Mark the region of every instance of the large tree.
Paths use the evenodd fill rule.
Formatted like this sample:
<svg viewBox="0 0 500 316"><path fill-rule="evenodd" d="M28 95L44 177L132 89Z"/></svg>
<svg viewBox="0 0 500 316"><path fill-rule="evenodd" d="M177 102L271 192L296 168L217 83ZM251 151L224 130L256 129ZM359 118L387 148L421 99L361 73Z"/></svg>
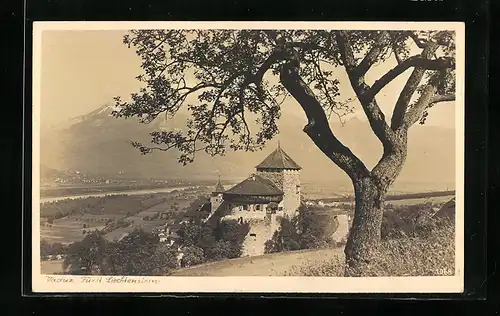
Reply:
<svg viewBox="0 0 500 316"><path fill-rule="evenodd" d="M146 124L161 115L172 118L184 105L191 114L185 130L156 131L152 133L151 146L132 142L144 154L157 150L177 149L180 153L179 162L185 164L193 161L196 152L203 151L211 155L223 155L226 149L254 151L260 149L279 132L277 121L281 114L283 102L290 96L301 106L308 120L303 130L322 152L348 175L352 181L356 198L355 216L345 251L350 275L360 275L359 267L372 257L379 241L385 194L403 167L407 152L408 129L417 122L424 123L429 108L439 102L455 100L455 33L450 31L405 31L275 30L135 30L124 36L124 43L135 48L142 61L143 73L136 77L144 86L128 100L116 97L116 117L140 117ZM383 155L371 171L332 131L329 124L330 114L341 116L350 111L349 102L342 102L339 87L338 69L343 69L373 131L383 146ZM411 72L398 96L390 121L386 120L376 98L382 89L406 71ZM383 74L370 86L365 79L367 72L379 63L394 62L394 67ZM255 120L259 130L252 130L249 120Z"/></svg>

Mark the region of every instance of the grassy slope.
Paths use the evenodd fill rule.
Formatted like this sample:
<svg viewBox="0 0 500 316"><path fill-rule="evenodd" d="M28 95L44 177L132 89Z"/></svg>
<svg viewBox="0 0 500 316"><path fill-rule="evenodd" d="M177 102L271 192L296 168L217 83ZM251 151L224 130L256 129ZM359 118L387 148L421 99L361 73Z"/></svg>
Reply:
<svg viewBox="0 0 500 316"><path fill-rule="evenodd" d="M343 256L343 248L335 249L315 249L262 255L262 256L240 258L215 262L177 270L171 276L281 276L292 269L292 267L302 265L308 262L315 261L326 261L338 256ZM56 261L41 261L42 274L62 273L62 260Z"/></svg>
<svg viewBox="0 0 500 316"><path fill-rule="evenodd" d="M293 267L303 264L310 261L319 261L328 260L338 256L343 256L343 248L335 249L318 249L297 251L263 255L261 256L240 258L215 262L177 270L172 273L172 276L279 276L283 275Z"/></svg>

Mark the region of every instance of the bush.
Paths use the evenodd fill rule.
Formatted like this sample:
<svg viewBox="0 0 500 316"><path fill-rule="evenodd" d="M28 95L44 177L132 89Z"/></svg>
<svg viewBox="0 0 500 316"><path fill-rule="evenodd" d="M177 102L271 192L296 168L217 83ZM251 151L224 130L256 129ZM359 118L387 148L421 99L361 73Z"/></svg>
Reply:
<svg viewBox="0 0 500 316"><path fill-rule="evenodd" d="M119 275L165 275L168 271L176 266L176 253L173 249L169 249L160 243L157 235L136 229L118 242L111 244L108 249L107 266L108 272L112 274Z"/></svg>
<svg viewBox="0 0 500 316"><path fill-rule="evenodd" d="M406 235L396 238L383 240L380 245L373 260L369 263L361 266L362 277L414 276L426 276L453 275L455 270L455 232L453 222L448 220L436 220L426 224L427 233L416 237ZM345 267L345 262L343 257L339 257L332 261L324 262L308 262L303 265L294 267L286 273L288 275L315 276L335 276L339 277L344 276Z"/></svg>
<svg viewBox="0 0 500 316"><path fill-rule="evenodd" d="M386 211L384 212L381 230L381 235L382 239L386 239L403 238L407 236L416 237L422 236L424 237L428 235L432 230L434 219L430 216L433 214L432 209L433 205L429 203L425 203L423 204L394 206L390 205L386 206Z"/></svg>
<svg viewBox="0 0 500 316"><path fill-rule="evenodd" d="M70 274L98 274L102 273L105 259L107 254L108 242L103 237L102 233L95 231L94 232L87 234L83 240L69 245L66 251L66 256L63 265L64 270L68 269Z"/></svg>
<svg viewBox="0 0 500 316"><path fill-rule="evenodd" d="M217 229L216 234L219 239L230 242L236 244L242 244L246 236L250 232L250 227L249 223L245 223L241 224L236 220L228 220L222 222Z"/></svg>
<svg viewBox="0 0 500 316"><path fill-rule="evenodd" d="M202 248L195 246L188 246L183 249L184 254L181 260L181 266L183 267L187 267L203 263L205 261L204 252Z"/></svg>
<svg viewBox="0 0 500 316"><path fill-rule="evenodd" d="M204 255L206 259L215 261L219 260L236 258L241 255L241 247L235 247L235 245L229 241L219 240L213 246L208 248L204 250Z"/></svg>
<svg viewBox="0 0 500 316"><path fill-rule="evenodd" d="M284 218L280 219L280 230L274 233L271 239L265 243L265 253L269 253L298 250L301 249L312 249L336 246L331 238L332 234L336 231L339 225L338 221L329 214L320 211L319 209L312 207L300 206L298 216L292 219Z"/></svg>
<svg viewBox="0 0 500 316"><path fill-rule="evenodd" d="M453 223L449 221L433 221L425 224L425 233L417 237L409 236L394 239L390 239L383 242L374 261L362 268L364 276L424 276L447 275L453 275L455 270L455 232Z"/></svg>
<svg viewBox="0 0 500 316"><path fill-rule="evenodd" d="M46 241L46 240L42 238L40 242L40 255L42 260L44 260L50 255L57 255L64 254L66 251L66 246L60 243L50 243Z"/></svg>

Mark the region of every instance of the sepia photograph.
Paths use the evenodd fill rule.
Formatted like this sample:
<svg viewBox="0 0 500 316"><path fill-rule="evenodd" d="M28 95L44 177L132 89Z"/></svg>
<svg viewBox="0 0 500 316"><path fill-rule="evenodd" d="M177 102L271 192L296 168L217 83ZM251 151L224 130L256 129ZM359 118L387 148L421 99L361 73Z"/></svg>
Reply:
<svg viewBox="0 0 500 316"><path fill-rule="evenodd" d="M328 293L463 292L464 138L464 114L465 24L448 22L34 22L33 40L33 105L32 280L34 292L296 292Z"/></svg>

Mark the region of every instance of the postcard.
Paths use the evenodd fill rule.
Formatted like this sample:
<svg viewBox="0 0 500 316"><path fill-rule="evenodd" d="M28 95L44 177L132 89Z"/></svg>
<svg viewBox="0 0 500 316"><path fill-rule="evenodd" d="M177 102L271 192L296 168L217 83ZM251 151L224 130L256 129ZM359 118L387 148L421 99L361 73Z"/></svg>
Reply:
<svg viewBox="0 0 500 316"><path fill-rule="evenodd" d="M461 293L464 287L464 125L465 23L454 22L239 22L34 22L33 41L32 291L58 293L142 292L163 293Z"/></svg>

